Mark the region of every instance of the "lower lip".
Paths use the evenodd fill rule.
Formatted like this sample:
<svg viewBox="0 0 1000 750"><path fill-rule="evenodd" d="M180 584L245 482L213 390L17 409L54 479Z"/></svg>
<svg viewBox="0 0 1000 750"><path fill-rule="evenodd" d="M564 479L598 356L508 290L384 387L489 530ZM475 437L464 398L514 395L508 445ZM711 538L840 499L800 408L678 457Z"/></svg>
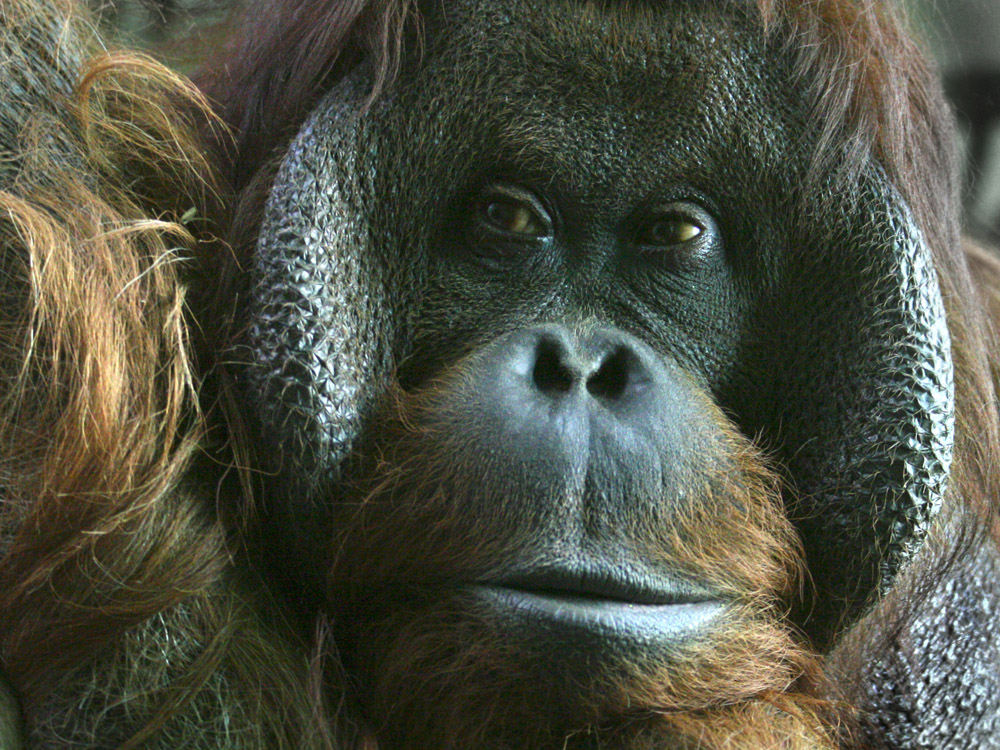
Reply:
<svg viewBox="0 0 1000 750"><path fill-rule="evenodd" d="M663 645L682 642L702 632L726 610L726 603L718 601L702 601L671 604L642 604L556 592L542 592L495 586L477 586L474 590L478 599L495 611L514 619L569 631L583 631L597 638Z"/></svg>

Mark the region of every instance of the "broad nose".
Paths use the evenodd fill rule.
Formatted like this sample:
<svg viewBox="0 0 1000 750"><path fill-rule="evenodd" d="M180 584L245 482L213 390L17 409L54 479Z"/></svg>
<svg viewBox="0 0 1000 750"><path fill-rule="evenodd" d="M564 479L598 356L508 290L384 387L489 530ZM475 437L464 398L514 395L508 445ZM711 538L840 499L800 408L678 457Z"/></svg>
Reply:
<svg viewBox="0 0 1000 750"><path fill-rule="evenodd" d="M602 421L611 418L622 427L644 427L665 416L663 412L670 402L674 384L659 355L638 339L614 328L576 330L562 325L551 324L519 330L494 343L480 364L479 383L486 403L493 403L498 416L516 429L526 421L542 423L548 421L556 432L570 428L570 422L577 421L581 427L595 419Z"/></svg>
<svg viewBox="0 0 1000 750"><path fill-rule="evenodd" d="M444 379L438 402L448 438L461 441L463 455L474 455L502 490L507 482L517 484L523 496L537 499L527 506L544 515L552 503L565 508L586 500L606 510L619 501L654 502L662 496L665 478L680 470L682 461L705 446L703 427L714 428L705 418L704 401L693 397L690 381L668 355L662 355L638 339L613 327L574 327L552 324L518 330L500 337L462 361L453 378Z"/></svg>
<svg viewBox="0 0 1000 750"><path fill-rule="evenodd" d="M597 400L606 408L613 410L635 399L648 388L653 379L654 362L650 361L654 355L635 339L619 331L604 329L579 335L562 326L547 326L525 330L516 336L519 340L510 350L512 356L524 359L513 364L516 370L530 374L530 378L521 381L532 397L557 401L568 398Z"/></svg>

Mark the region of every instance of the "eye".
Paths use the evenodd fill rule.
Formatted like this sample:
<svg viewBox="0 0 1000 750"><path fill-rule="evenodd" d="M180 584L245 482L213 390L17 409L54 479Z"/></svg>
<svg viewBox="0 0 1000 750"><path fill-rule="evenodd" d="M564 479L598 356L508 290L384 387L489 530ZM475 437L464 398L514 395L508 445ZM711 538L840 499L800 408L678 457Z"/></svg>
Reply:
<svg viewBox="0 0 1000 750"><path fill-rule="evenodd" d="M484 197L480 204L480 218L491 230L521 238L541 238L551 234L551 222L546 212L534 198L518 189L506 188L502 191L497 190Z"/></svg>
<svg viewBox="0 0 1000 750"><path fill-rule="evenodd" d="M706 227L703 222L687 213L675 210L670 210L657 215L640 227L636 240L638 244L657 247L670 247L694 241L705 233Z"/></svg>

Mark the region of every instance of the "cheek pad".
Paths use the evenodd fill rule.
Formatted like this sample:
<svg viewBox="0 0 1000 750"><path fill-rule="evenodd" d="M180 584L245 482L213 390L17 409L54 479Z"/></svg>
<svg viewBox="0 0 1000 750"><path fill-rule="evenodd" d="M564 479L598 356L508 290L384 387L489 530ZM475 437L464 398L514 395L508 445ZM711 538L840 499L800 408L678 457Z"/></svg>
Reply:
<svg viewBox="0 0 1000 750"><path fill-rule="evenodd" d="M925 536L941 506L952 462L955 416L952 354L944 307L930 252L901 199L887 188L871 187L855 208L844 213L839 228L811 231L819 240L796 251L790 263L787 321L779 327L783 340L775 342L776 402L781 410L777 417L794 495L792 511L802 531L810 569L822 598L844 600L860 607L873 589L885 589ZM877 175L870 184L885 185L885 179Z"/></svg>
<svg viewBox="0 0 1000 750"><path fill-rule="evenodd" d="M365 90L354 74L332 90L316 108L290 146L267 203L251 272L253 283L245 313L247 322L242 393L254 404L261 439L271 452L261 457L270 468L297 483L335 479L341 462L350 452L376 396L385 388L391 366L389 344L392 340L393 276L379 252L371 204L374 158L358 109Z"/></svg>

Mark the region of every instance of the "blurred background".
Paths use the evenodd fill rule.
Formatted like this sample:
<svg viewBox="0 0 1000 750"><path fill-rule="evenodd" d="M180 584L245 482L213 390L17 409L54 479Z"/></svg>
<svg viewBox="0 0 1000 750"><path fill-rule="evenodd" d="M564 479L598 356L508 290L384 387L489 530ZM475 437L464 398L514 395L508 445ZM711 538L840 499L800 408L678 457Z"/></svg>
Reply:
<svg viewBox="0 0 1000 750"><path fill-rule="evenodd" d="M969 234L1000 247L1000 0L899 0L910 15L912 25L938 62L946 91L955 107L966 164L965 183L966 228ZM225 42L226 19L240 0L88 0L112 34L122 43L144 47L184 72L191 72L209 52Z"/></svg>
<svg viewBox="0 0 1000 750"><path fill-rule="evenodd" d="M904 0L914 23L939 63L946 91L954 105L959 124L966 161L965 190L966 222L969 233L994 244L1000 244L1000 0Z"/></svg>

